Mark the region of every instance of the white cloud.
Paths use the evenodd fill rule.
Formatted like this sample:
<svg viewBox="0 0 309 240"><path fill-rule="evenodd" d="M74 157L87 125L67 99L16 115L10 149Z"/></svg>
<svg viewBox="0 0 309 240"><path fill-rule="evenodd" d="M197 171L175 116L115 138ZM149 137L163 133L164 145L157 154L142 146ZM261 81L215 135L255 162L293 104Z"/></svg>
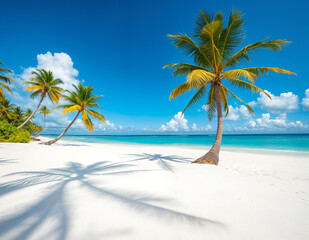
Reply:
<svg viewBox="0 0 309 240"><path fill-rule="evenodd" d="M236 121L240 119L247 119L251 118L251 115L249 111L246 106L242 105L239 107L234 107L230 105L229 106L229 112L228 116L224 119L232 121Z"/></svg>
<svg viewBox="0 0 309 240"><path fill-rule="evenodd" d="M189 130L189 127L187 125L188 120L184 118L184 114L181 113L183 112L178 112L175 116L174 114L174 118L169 121L166 125L161 125L160 130L163 131L185 131Z"/></svg>
<svg viewBox="0 0 309 240"><path fill-rule="evenodd" d="M305 96L302 100L302 102L303 110L308 111L309 111L309 89L308 89L306 90L305 91Z"/></svg>
<svg viewBox="0 0 309 240"><path fill-rule="evenodd" d="M272 99L269 99L265 94L261 93L260 92L260 96L257 100L257 102L251 102L251 106L255 105L259 105L262 109L268 110L271 113L277 113L277 114L289 112L298 109L298 96L290 92L285 93L281 93L280 96L276 96L265 90L270 95Z"/></svg>
<svg viewBox="0 0 309 240"><path fill-rule="evenodd" d="M41 69L49 70L53 72L55 78L59 78L65 83L61 86L65 89L72 90L72 84L78 84L79 82L77 79L78 74L79 74L78 70L73 67L73 62L71 58L68 54L61 52L63 53L54 53L54 55L50 52L45 53L47 54L38 54L37 57L38 63L36 67L31 67L24 69L24 70L20 77L24 81L28 81L32 76L31 72L32 73L36 68Z"/></svg>
<svg viewBox="0 0 309 240"><path fill-rule="evenodd" d="M250 127L256 129L274 129L283 128L287 129L292 128L299 128L306 127L301 121L297 121L293 122L288 120L287 118L287 114L285 113L283 113L278 116L272 119L269 113L264 113L266 114L262 114L261 118L257 118L256 120L250 119L247 124Z"/></svg>

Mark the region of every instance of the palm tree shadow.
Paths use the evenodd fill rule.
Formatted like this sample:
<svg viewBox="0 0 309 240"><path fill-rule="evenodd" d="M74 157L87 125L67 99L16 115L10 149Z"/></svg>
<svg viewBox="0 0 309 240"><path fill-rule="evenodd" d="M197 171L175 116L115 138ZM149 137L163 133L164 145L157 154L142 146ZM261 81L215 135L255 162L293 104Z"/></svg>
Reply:
<svg viewBox="0 0 309 240"><path fill-rule="evenodd" d="M6 159L0 158L0 165L4 165L9 164L17 163L17 161L14 161L17 159Z"/></svg>
<svg viewBox="0 0 309 240"><path fill-rule="evenodd" d="M0 236L15 234L15 240L29 239L44 223L51 219L55 220L48 237L51 233L57 239L62 240L67 238L70 225L70 216L66 201L66 192L68 189L68 184L74 181L103 197L107 197L127 206L138 213L148 214L151 216L156 216L160 218L183 220L198 224L208 223L223 226L221 223L194 216L162 207L154 203L166 201L166 199L155 197L142 193L130 193L117 190L111 190L105 187L97 187L95 183L91 182L87 177L94 176L101 176L133 173L145 170L130 170L122 169L132 165L127 164L112 164L108 162L99 162L86 166L79 163L71 162L64 168L51 169L47 171L18 172L7 175L10 176L23 176L23 178L0 184L0 196L33 186L50 183L54 186L47 188L49 192L33 204L18 212L3 219L0 218Z"/></svg>
<svg viewBox="0 0 309 240"><path fill-rule="evenodd" d="M144 153L140 154L129 154L129 156L132 156L136 158L136 159L131 160L128 162L141 161L147 160L150 161L155 162L163 169L169 171L174 172L173 169L172 165L170 164L171 162L180 163L191 163L191 159L187 158L185 158L173 155L153 154Z"/></svg>

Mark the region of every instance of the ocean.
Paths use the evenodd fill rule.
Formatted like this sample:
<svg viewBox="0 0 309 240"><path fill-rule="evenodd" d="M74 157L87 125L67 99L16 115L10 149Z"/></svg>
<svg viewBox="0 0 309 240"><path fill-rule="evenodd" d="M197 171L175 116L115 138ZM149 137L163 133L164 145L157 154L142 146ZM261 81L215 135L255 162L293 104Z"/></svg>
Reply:
<svg viewBox="0 0 309 240"><path fill-rule="evenodd" d="M256 135L224 135L222 141L222 149L235 150L252 150L256 151L265 150L274 150L284 152L296 152L309 154L309 134L266 134L260 135L254 134ZM211 146L215 140L215 136L201 135L151 135L143 136L139 135L123 136L115 136L83 135L66 135L60 140L95 143L111 143L134 144L149 144L170 145L174 145L201 146ZM43 135L47 137L56 137L53 135Z"/></svg>

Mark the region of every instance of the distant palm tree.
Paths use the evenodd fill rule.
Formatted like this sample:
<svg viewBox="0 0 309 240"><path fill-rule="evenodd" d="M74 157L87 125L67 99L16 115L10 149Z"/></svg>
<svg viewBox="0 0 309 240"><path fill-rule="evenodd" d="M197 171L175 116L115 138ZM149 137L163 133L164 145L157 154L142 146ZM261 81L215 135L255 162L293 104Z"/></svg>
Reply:
<svg viewBox="0 0 309 240"><path fill-rule="evenodd" d="M31 115L33 111L31 109L27 109L25 113L24 114L24 120L25 120ZM36 117L33 115L30 120L34 119Z"/></svg>
<svg viewBox="0 0 309 240"><path fill-rule="evenodd" d="M101 95L97 96L93 94L93 87L86 86L84 87L80 82L77 86L73 85L75 89L74 91L66 91L70 94L67 96L63 96L67 103L67 104L57 106L53 109L59 109L57 108L63 109L62 114L70 113L76 111L78 112L73 120L63 132L56 138L50 141L44 143L42 144L50 145L58 141L68 130L73 124L81 113L82 117L82 120L88 131L93 131L94 129L93 124L91 120L88 115L89 113L93 117L104 123L105 123L105 117L97 111L90 109L96 107L100 108L97 102Z"/></svg>
<svg viewBox="0 0 309 240"><path fill-rule="evenodd" d="M45 128L45 123L46 115L50 114L51 112L50 108L49 110L45 105L40 108L39 113L43 115L44 119L44 124L43 131Z"/></svg>
<svg viewBox="0 0 309 240"><path fill-rule="evenodd" d="M32 98L36 97L36 96L40 95L41 99L36 108L23 124L21 124L18 128L22 127L29 121L39 108L46 95L48 95L50 99L53 103L58 103L60 97L62 96L61 93L64 90L58 86L64 82L60 79L55 79L52 72L51 71L47 71L43 69L36 69L38 70L32 72L35 76L28 81L27 81L22 84L27 84L32 86L27 87L25 91L35 91L29 96Z"/></svg>
<svg viewBox="0 0 309 240"><path fill-rule="evenodd" d="M18 106L19 107L15 107L13 110L14 116L14 122L19 122L23 120L24 118L24 114L25 114L23 110Z"/></svg>
<svg viewBox="0 0 309 240"><path fill-rule="evenodd" d="M7 89L11 94L12 92L10 88L7 84L11 84L11 82L15 82L15 80L10 77L3 75L1 74L4 73L12 73L12 71L8 69L4 68L1 67L1 65L4 65L4 63L0 62L0 96L2 98L4 97L4 93L3 88Z"/></svg>
<svg viewBox="0 0 309 240"><path fill-rule="evenodd" d="M11 103L10 100L7 99L3 97L4 98L0 98L0 118L3 118L8 120L9 122L14 119L15 115L14 112L15 104Z"/></svg>
<svg viewBox="0 0 309 240"><path fill-rule="evenodd" d="M281 73L294 74L292 72L274 67L253 67L230 70L236 65L250 60L250 53L259 49L281 50L282 46L288 43L286 40L277 40L267 41L267 39L248 45L235 53L235 51L243 41L244 33L242 26L244 22L242 15L240 11L234 10L230 15L227 27L223 25L223 15L220 11L214 15L201 11L196 21L196 34L191 37L185 34L173 35L168 36L174 40L175 45L183 50L187 54L193 56L194 64L180 63L169 64L165 66L174 69L173 76L179 76L186 75L187 81L173 90L169 99L174 99L192 89L197 91L182 112L205 97L208 98L207 104L209 120L213 117L217 111L218 123L216 139L210 151L193 163L201 163L218 164L223 130L222 103L226 116L229 112L228 101L229 94L246 105L249 111L253 113L251 107L238 97L230 90L226 86L226 82L236 87L254 92L262 92L270 98L269 94L261 89L254 85L256 79L261 75L270 71ZM241 80L242 77L247 80Z"/></svg>

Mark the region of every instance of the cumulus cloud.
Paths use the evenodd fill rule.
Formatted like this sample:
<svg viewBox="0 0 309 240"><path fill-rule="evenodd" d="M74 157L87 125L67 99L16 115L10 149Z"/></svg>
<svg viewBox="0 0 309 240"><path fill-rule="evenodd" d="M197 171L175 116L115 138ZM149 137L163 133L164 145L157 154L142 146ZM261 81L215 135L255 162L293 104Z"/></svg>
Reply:
<svg viewBox="0 0 309 240"><path fill-rule="evenodd" d="M309 111L309 90L308 88L305 92L305 96L302 100L302 102L303 110L308 111Z"/></svg>
<svg viewBox="0 0 309 240"><path fill-rule="evenodd" d="M250 119L246 125L254 129L276 129L281 128L288 129L293 128L291 129L297 128L301 128L306 127L301 121L297 121L293 122L288 120L287 118L287 114L283 113L274 118L271 118L271 115L268 113L264 113L266 114L262 114L261 118L257 118L256 120Z"/></svg>
<svg viewBox="0 0 309 240"><path fill-rule="evenodd" d="M227 117L225 118L226 120L235 121L242 119L248 119L252 116L251 115L247 107L243 105L242 105L239 107L234 107L230 105L229 106L229 113Z"/></svg>
<svg viewBox="0 0 309 240"><path fill-rule="evenodd" d="M276 96L266 90L265 90L271 97L273 99L269 99L265 94L261 93L260 92L260 97L258 98L256 102L250 102L250 104L248 105L254 106L258 105L263 109L267 110L271 113L275 113L277 114L289 112L293 111L298 109L298 100L299 102L298 96L292 93L293 92L282 93L278 96Z"/></svg>
<svg viewBox="0 0 309 240"><path fill-rule="evenodd" d="M185 131L189 130L189 127L187 125L188 120L184 118L184 114L181 113L183 112L178 112L175 116L174 114L174 118L169 121L166 125L161 125L160 130L163 131Z"/></svg>
<svg viewBox="0 0 309 240"><path fill-rule="evenodd" d="M61 52L63 53L56 53L52 54L51 52L47 52L46 54L39 54L37 55L37 59L38 63L36 67L31 67L24 69L24 70L20 77L24 81L29 80L32 76L31 72L32 73L36 68L41 69L49 70L53 72L55 78L59 78L65 83L61 86L65 89L72 90L72 84L78 84L79 82L77 78L79 73L78 70L73 67L73 62L71 58L68 54Z"/></svg>

